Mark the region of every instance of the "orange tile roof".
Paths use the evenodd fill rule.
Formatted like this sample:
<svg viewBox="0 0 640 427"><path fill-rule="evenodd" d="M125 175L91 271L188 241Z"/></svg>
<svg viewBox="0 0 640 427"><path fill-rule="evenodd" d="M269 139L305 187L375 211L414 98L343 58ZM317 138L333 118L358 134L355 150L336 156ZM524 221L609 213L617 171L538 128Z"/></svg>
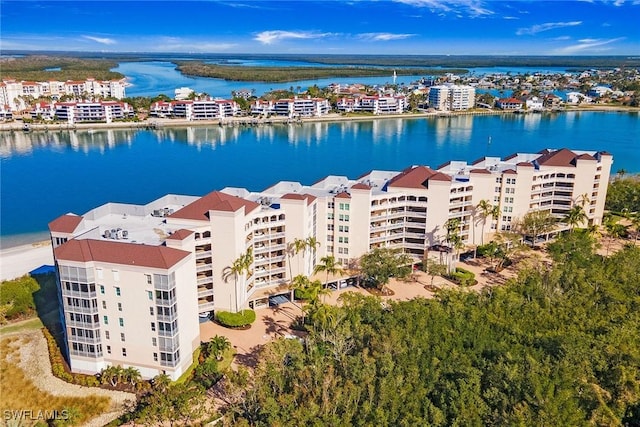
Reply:
<svg viewBox="0 0 640 427"><path fill-rule="evenodd" d="M388 185L392 187L411 188L427 188L426 184L429 180L440 181L451 181L451 177L445 174L433 170L425 166L418 166L414 167L410 167L404 170L389 181Z"/></svg>
<svg viewBox="0 0 640 427"><path fill-rule="evenodd" d="M337 198L351 198L350 194L346 192L341 192L334 197Z"/></svg>
<svg viewBox="0 0 640 427"><path fill-rule="evenodd" d="M503 174L516 174L518 173L514 170L512 169L508 169L504 171L503 170Z"/></svg>
<svg viewBox="0 0 640 427"><path fill-rule="evenodd" d="M362 183L357 183L351 187L351 189L362 190L370 190L372 187L366 184Z"/></svg>
<svg viewBox="0 0 640 427"><path fill-rule="evenodd" d="M190 204L183 207L169 216L171 218L178 218L198 220L209 221L208 211L223 211L234 212L244 207L246 214L260 206L258 203L217 191L214 191L198 199Z"/></svg>
<svg viewBox="0 0 640 427"><path fill-rule="evenodd" d="M50 232L73 233L78 226L81 222L83 218L79 216L71 214L65 214L52 221L48 225Z"/></svg>
<svg viewBox="0 0 640 427"><path fill-rule="evenodd" d="M175 231L166 239L179 240L183 240L190 236L192 234L194 234L194 232L190 230L184 229L180 229Z"/></svg>
<svg viewBox="0 0 640 427"><path fill-rule="evenodd" d="M533 165L529 162L520 162L516 164L516 166L523 167L533 167Z"/></svg>
<svg viewBox="0 0 640 427"><path fill-rule="evenodd" d="M110 241L86 239L80 240L73 239L54 249L55 259L60 260L82 262L96 261L114 264L137 266L164 269L169 269L185 258L189 256L190 252L164 246L154 246Z"/></svg>
<svg viewBox="0 0 640 427"><path fill-rule="evenodd" d="M280 197L281 199L290 200L305 200L305 198L302 194L294 193L286 193Z"/></svg>
<svg viewBox="0 0 640 427"><path fill-rule="evenodd" d="M575 163L577 155L569 149L564 148L556 151L543 150L541 153L541 156L537 158L538 164L546 166L567 166L565 167L575 166Z"/></svg>
<svg viewBox="0 0 640 427"><path fill-rule="evenodd" d="M471 173L484 174L491 174L491 172L485 169L473 169L469 172Z"/></svg>

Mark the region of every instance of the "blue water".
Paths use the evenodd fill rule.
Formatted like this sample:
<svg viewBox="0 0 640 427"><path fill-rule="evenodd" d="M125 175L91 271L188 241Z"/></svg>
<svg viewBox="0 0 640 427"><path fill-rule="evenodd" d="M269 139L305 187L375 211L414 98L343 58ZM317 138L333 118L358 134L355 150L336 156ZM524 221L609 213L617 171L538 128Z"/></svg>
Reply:
<svg viewBox="0 0 640 427"><path fill-rule="evenodd" d="M328 174L346 175L354 178L371 169L399 170L413 164L424 164L435 167L449 160L472 161L484 155L506 156L516 151L533 152L548 147L611 151L614 156L614 171L622 168L631 172L640 172L640 116L636 113L610 113L576 112L550 115L462 116L435 118L373 120L361 122L308 123L301 125L279 124L249 128L237 127L200 127L147 130L64 131L58 132L0 132L0 176L1 180L0 233L4 246L23 242L46 230L48 222L67 211L81 214L106 202L146 203L167 193L199 195L228 186L246 187L251 190L261 190L280 180L295 180L309 184Z"/></svg>
<svg viewBox="0 0 640 427"><path fill-rule="evenodd" d="M259 96L270 91L280 89L289 89L293 87L296 92L299 88L305 90L309 87L315 85L325 87L333 83L347 84L360 83L368 85L379 85L393 83L392 71L387 77L332 78L275 83L271 82L240 82L202 77L188 77L183 75L175 69L175 64L168 62L125 62L112 70L125 75L130 86L126 88L126 96L155 96L162 93L173 98L175 89L179 87L188 87L198 92L203 92L215 97L230 98L232 91L242 89L253 89L255 95ZM397 76L396 84L408 84L426 76L416 75L412 76Z"/></svg>

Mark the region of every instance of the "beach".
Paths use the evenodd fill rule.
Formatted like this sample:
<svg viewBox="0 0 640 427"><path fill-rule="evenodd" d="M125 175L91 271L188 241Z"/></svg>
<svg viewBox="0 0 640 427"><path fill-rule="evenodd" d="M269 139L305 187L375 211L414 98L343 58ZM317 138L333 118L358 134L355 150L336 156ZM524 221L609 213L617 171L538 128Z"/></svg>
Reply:
<svg viewBox="0 0 640 427"><path fill-rule="evenodd" d="M7 248L0 250L0 280L8 280L22 276L43 265L54 265L51 243L48 240L36 243Z"/></svg>

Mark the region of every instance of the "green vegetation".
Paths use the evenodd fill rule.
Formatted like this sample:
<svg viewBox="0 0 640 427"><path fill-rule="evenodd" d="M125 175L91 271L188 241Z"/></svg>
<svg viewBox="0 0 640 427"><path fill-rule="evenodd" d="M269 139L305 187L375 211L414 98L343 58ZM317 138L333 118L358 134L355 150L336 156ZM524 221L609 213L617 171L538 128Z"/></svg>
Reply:
<svg viewBox="0 0 640 427"><path fill-rule="evenodd" d="M297 425L458 426L547 425L552 426L633 425L640 423L640 300L640 248L629 245L608 258L595 254L595 241L587 232L566 233L549 247L556 265L550 268L540 264L525 268L508 285L479 292L440 291L435 299L382 303L378 298L346 293L341 307L328 307L314 317L304 346L296 340L278 340L264 347L252 377L228 374L223 384L229 425Z"/></svg>
<svg viewBox="0 0 640 427"><path fill-rule="evenodd" d="M177 68L183 75L216 78L234 81L284 82L300 80L311 80L324 78L392 76L394 68L368 67L253 67L210 64L199 61L177 61ZM396 75L423 75L427 76L442 75L447 73L464 74L469 70L463 69L411 68L396 68Z"/></svg>
<svg viewBox="0 0 640 427"><path fill-rule="evenodd" d="M475 280L475 274L472 272L462 268L458 267L455 269L456 270L445 277L451 280L455 283L463 287L473 286L473 285L477 284L477 280Z"/></svg>
<svg viewBox="0 0 640 427"><path fill-rule="evenodd" d="M359 267L365 278L365 283L369 283L381 290L385 287L392 276L400 279L408 277L411 273L411 258L407 255L395 249L383 248L376 248L361 257L359 263Z"/></svg>
<svg viewBox="0 0 640 427"><path fill-rule="evenodd" d="M235 328L239 328L246 327L250 325L256 320L256 316L255 311L249 309L245 309L235 313L224 311L217 311L215 318L217 322L226 327Z"/></svg>
<svg viewBox="0 0 640 427"><path fill-rule="evenodd" d="M0 79L7 79L25 80L36 81L44 81L55 80L59 81L74 80L84 80L88 78L94 78L100 80L120 79L125 77L121 74L109 70L117 66L117 62L112 60L96 59L86 59L74 57L53 56L31 55L21 57L4 59L0 61ZM48 69L54 69L50 71L45 71Z"/></svg>
<svg viewBox="0 0 640 427"><path fill-rule="evenodd" d="M60 349L56 341L49 331L45 327L41 330L47 342L49 358L52 368L52 372L55 377L67 382L84 386L95 387L99 385L100 383L95 376L75 373L71 373L67 366L66 362L63 357Z"/></svg>
<svg viewBox="0 0 640 427"><path fill-rule="evenodd" d="M38 283L31 277L26 275L22 277L0 283L0 324L4 324L7 320L11 320L33 316L35 313L36 307L33 295L40 287Z"/></svg>
<svg viewBox="0 0 640 427"><path fill-rule="evenodd" d="M640 175L625 177L626 171L620 170L616 179L609 184L606 201L606 209L619 213L640 212Z"/></svg>
<svg viewBox="0 0 640 427"><path fill-rule="evenodd" d="M26 336L17 337L7 337L2 339L0 343L0 390L3 390L0 411L11 410L32 410L35 415L42 411L48 411L49 413L67 411L68 420L44 420L54 425L84 425L88 420L109 410L110 404L110 398L88 394L83 397L70 397L53 395L38 388L17 364L20 357L20 347L27 345L34 335ZM29 420L23 420L14 425L29 425Z"/></svg>

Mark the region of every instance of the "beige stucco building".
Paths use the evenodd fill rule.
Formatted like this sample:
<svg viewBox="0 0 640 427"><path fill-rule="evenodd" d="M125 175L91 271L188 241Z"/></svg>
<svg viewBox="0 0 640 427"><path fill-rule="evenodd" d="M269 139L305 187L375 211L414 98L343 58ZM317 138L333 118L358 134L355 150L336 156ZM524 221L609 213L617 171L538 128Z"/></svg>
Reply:
<svg viewBox="0 0 640 427"><path fill-rule="evenodd" d="M549 210L560 219L576 203L584 207L589 223L600 224L613 157L605 152L560 150L520 153L503 158L485 157L472 163L453 161L437 167L411 166L399 172L373 170L355 179L331 175L309 186L284 180L258 193L241 188L226 188L201 197L168 195L145 205L107 203L81 216L67 214L50 223L50 229L59 274L72 370L95 373L108 364L137 366L146 377L164 371L176 378L191 362L191 354L199 342L198 315L217 310L235 310L268 306L271 295L289 295L288 281L299 274L311 276L321 257L332 255L345 267L374 247L398 248L421 261L428 246L445 243L445 221L460 218L460 236L469 245L487 241L496 231L509 230L517 220L532 210ZM229 267L246 252L253 253L253 260L247 271L230 275ZM480 217L476 208L482 199L500 207L498 219ZM295 240L314 238L320 245L294 251Z"/></svg>

